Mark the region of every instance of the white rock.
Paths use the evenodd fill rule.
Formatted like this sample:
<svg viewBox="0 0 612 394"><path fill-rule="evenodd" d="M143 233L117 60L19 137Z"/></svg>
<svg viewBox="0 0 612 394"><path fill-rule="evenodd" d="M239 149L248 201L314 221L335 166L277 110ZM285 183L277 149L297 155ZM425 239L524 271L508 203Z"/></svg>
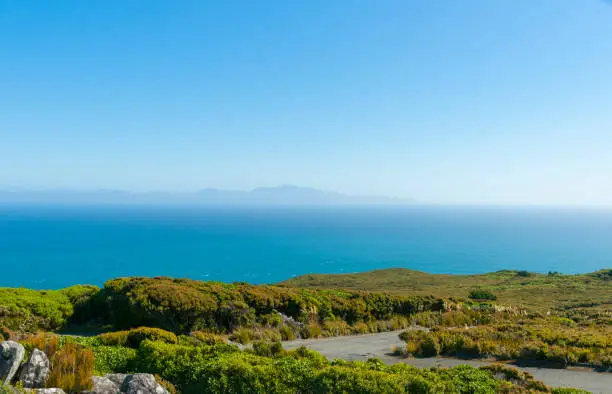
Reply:
<svg viewBox="0 0 612 394"><path fill-rule="evenodd" d="M5 341L0 344L0 380L4 384L10 384L24 358L25 350L21 344L13 341Z"/></svg>
<svg viewBox="0 0 612 394"><path fill-rule="evenodd" d="M20 379L24 388L42 388L49 374L50 370L50 364L47 355L42 351L38 349L34 349L23 367L20 375Z"/></svg>
<svg viewBox="0 0 612 394"><path fill-rule="evenodd" d="M140 373L138 374L129 375L125 380L124 385L124 389L126 394L169 394L167 390L164 388L156 381L154 375Z"/></svg>
<svg viewBox="0 0 612 394"><path fill-rule="evenodd" d="M90 392L93 394L116 394L121 392L120 387L124 379L121 380L121 384L118 384L112 380L107 377L103 377L93 376L93 390Z"/></svg>

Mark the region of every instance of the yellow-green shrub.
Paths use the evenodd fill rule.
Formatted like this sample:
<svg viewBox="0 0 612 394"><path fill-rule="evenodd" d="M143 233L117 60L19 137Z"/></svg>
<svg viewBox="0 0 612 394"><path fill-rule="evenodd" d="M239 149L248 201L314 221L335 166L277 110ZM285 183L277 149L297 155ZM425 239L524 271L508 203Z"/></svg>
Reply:
<svg viewBox="0 0 612 394"><path fill-rule="evenodd" d="M301 336L304 338L318 338L322 336L323 336L323 331L320 325L316 323L312 322L303 327L303 328L301 332Z"/></svg>
<svg viewBox="0 0 612 394"><path fill-rule="evenodd" d="M141 342L145 340L159 341L172 344L178 343L178 337L173 333L158 328L140 327L131 330L106 333L100 335L100 340L103 345L112 346L125 346L137 349Z"/></svg>
<svg viewBox="0 0 612 394"><path fill-rule="evenodd" d="M337 336L350 334L350 327L346 321L342 320L332 320L323 322L323 328L327 336Z"/></svg>
<svg viewBox="0 0 612 394"><path fill-rule="evenodd" d="M279 328L280 335L282 340L294 340L295 338L295 333L294 333L292 328L286 325L284 325Z"/></svg>
<svg viewBox="0 0 612 394"><path fill-rule="evenodd" d="M220 344L227 343L227 339L225 336L209 332L203 331L193 331L190 335L205 344L208 345Z"/></svg>

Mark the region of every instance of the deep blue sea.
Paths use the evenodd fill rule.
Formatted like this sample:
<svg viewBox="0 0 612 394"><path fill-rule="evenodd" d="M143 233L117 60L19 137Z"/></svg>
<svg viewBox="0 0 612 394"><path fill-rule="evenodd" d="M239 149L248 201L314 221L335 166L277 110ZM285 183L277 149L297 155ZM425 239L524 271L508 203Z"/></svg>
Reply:
<svg viewBox="0 0 612 394"><path fill-rule="evenodd" d="M107 279L122 276L168 276L234 282L269 283L308 273L350 273L390 267L403 267L435 273L480 273L506 269L569 273L588 272L612 267L612 211L589 209L441 207L307 207L293 208L249 207L105 207L101 206L57 207L0 205L0 286L22 286L36 288L57 288L79 283L102 285Z"/></svg>

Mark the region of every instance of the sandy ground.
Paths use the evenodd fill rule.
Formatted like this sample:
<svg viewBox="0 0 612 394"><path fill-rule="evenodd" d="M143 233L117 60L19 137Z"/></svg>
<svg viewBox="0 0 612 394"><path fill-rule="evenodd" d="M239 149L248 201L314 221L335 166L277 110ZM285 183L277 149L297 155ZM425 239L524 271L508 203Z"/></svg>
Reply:
<svg viewBox="0 0 612 394"><path fill-rule="evenodd" d="M359 360L365 360L372 357L378 358L389 364L403 362L419 367L443 366L448 367L463 364L469 364L475 366L480 366L489 364L485 361L452 359L440 357L428 358L406 358L391 356L391 352L394 347L404 345L398 337L398 332L383 333L354 336L337 337L331 338L287 341L283 343L285 349L294 349L300 346L304 346L308 348L319 352L330 359ZM569 387L578 388L599 394L612 394L612 373L608 372L601 373L584 369L558 369L527 367L520 367L548 385L555 387Z"/></svg>

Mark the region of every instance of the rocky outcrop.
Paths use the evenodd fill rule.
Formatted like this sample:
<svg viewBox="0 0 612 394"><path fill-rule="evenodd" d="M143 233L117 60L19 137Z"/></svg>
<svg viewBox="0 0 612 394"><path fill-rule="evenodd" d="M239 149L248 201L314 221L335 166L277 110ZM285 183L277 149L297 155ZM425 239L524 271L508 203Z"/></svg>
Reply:
<svg viewBox="0 0 612 394"><path fill-rule="evenodd" d="M169 394L167 390L160 385L156 380L154 376L150 374L139 373L130 375L122 374L109 374L103 377L94 377L93 379L94 387L90 394Z"/></svg>
<svg viewBox="0 0 612 394"><path fill-rule="evenodd" d="M40 389L36 389L32 391L37 394L66 394L64 391L64 390L57 388L44 388Z"/></svg>
<svg viewBox="0 0 612 394"><path fill-rule="evenodd" d="M50 365L48 357L43 351L34 348L27 361L22 368L20 379L24 388L42 388L49 374L50 370Z"/></svg>
<svg viewBox="0 0 612 394"><path fill-rule="evenodd" d="M19 343L12 341L5 341L0 344L0 381L4 384L10 384L17 372L24 357L25 353L24 347Z"/></svg>

